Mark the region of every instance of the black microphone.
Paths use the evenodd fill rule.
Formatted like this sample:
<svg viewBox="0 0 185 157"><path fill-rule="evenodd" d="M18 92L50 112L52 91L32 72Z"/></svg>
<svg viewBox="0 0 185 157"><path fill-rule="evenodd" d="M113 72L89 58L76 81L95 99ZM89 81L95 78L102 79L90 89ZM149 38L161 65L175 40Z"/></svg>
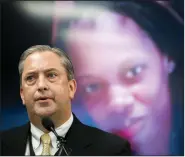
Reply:
<svg viewBox="0 0 185 157"><path fill-rule="evenodd" d="M49 130L47 131L52 131L56 137L58 142L59 142L58 149L61 145L61 149L59 151L59 157L61 155L62 151L63 149L64 151L67 156L70 155L71 152L67 152L67 151L64 146L64 145L66 142L66 140L62 137L58 135L54 128L55 128L53 121L52 122L51 118L47 117L43 117L41 121L41 122L45 129Z"/></svg>

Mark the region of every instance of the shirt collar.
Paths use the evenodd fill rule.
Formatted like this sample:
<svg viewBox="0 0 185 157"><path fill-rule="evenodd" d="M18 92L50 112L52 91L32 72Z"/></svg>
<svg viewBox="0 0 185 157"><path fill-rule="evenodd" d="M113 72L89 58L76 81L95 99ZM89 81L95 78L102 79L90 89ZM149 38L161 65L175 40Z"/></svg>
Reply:
<svg viewBox="0 0 185 157"><path fill-rule="evenodd" d="M41 143L40 141L40 137L45 133L39 129L31 123L31 127L32 141L33 148L34 150L38 148ZM65 136L67 133L73 122L73 115L71 112L71 115L69 119L63 124L57 128L55 130L59 136L65 137ZM56 136L52 133L54 132L49 132L49 134L51 138L52 147L57 148L57 141Z"/></svg>

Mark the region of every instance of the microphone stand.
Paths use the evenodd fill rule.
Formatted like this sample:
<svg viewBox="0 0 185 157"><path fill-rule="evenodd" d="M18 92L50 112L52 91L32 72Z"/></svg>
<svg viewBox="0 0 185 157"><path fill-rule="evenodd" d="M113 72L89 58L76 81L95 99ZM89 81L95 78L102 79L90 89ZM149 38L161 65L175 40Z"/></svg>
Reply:
<svg viewBox="0 0 185 157"><path fill-rule="evenodd" d="M69 154L65 148L64 146L66 142L63 138L58 136L57 141L59 142L57 146L59 149L58 157L59 156L63 155L62 154L62 150L64 150L65 153L68 157L69 155ZM59 139L58 140L58 138L59 138Z"/></svg>
<svg viewBox="0 0 185 157"><path fill-rule="evenodd" d="M51 128L52 132L54 133L57 138L58 143L57 148L58 146L59 150L58 156L62 156L61 155L63 149L65 153L68 157L70 155L71 151L70 149L69 153L66 149L64 145L66 144L66 140L62 137L57 134L55 130L56 129Z"/></svg>

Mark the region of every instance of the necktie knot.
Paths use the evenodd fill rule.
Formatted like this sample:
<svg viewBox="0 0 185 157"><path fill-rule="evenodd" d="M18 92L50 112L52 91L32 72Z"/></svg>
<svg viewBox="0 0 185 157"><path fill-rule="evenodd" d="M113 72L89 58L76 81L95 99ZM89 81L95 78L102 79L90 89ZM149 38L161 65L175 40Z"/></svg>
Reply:
<svg viewBox="0 0 185 157"><path fill-rule="evenodd" d="M50 155L50 147L51 139L49 135L50 134L43 134L41 137L41 141L43 145L43 148L41 156L42 155Z"/></svg>
<svg viewBox="0 0 185 157"><path fill-rule="evenodd" d="M43 134L41 137L41 142L44 144L50 144L51 140L49 134Z"/></svg>

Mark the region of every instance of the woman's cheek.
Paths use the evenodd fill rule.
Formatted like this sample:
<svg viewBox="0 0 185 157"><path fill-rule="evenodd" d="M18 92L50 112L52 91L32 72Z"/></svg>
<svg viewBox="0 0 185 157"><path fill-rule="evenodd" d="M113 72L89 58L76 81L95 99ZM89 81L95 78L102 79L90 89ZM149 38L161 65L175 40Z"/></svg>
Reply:
<svg viewBox="0 0 185 157"><path fill-rule="evenodd" d="M157 88L151 84L144 84L140 83L140 84L135 85L131 87L131 92L136 102L138 101L143 104L150 105L152 105L156 99L157 94L157 90L156 90Z"/></svg>

